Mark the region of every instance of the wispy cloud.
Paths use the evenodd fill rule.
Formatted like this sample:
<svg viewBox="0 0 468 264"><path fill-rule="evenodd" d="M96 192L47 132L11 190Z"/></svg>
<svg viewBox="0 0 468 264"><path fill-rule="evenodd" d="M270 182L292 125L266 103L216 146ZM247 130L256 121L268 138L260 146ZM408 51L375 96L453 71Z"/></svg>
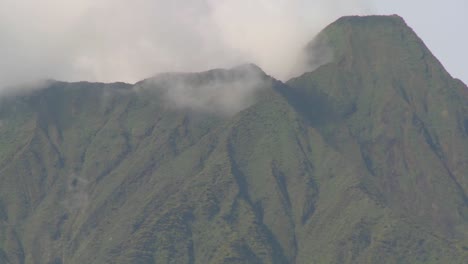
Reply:
<svg viewBox="0 0 468 264"><path fill-rule="evenodd" d="M341 15L369 13L369 3L365 0L346 1L342 0L324 1L286 0L91 0L1 0L0 8L0 87L41 79L51 78L69 81L83 80L96 81L121 81L134 82L159 72L176 71L198 71L218 67L227 67L246 62L256 63L271 75L283 79L300 72L306 65L299 60L302 47L325 25Z"/></svg>

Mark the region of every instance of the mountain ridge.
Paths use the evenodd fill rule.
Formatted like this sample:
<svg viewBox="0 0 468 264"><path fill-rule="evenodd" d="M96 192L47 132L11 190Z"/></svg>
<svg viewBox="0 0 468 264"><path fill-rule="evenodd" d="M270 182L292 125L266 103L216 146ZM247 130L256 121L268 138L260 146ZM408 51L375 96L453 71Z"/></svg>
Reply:
<svg viewBox="0 0 468 264"><path fill-rule="evenodd" d="M147 79L134 85L89 83L54 83L51 87L4 101L0 108L0 263L377 263L465 263L468 259L468 215L466 193L468 186L468 99L466 87L452 78L400 17L348 17L331 24L318 37L333 49L333 59L316 69L284 83L270 77L257 67L250 64L229 70L218 69L200 73L169 74L169 82ZM212 93L214 89L223 91L242 90L239 98L254 98L246 105L232 104L228 114L219 114L226 109L200 95ZM172 101L188 94L198 100ZM171 82L174 75L185 80L182 84ZM174 98L167 92L171 90L179 91ZM224 92L214 98L223 98Z"/></svg>

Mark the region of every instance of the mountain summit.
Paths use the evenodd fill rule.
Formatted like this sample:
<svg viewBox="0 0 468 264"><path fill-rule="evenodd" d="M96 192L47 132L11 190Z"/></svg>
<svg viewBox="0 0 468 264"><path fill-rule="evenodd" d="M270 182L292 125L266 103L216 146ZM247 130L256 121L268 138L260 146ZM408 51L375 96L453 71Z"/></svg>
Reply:
<svg viewBox="0 0 468 264"><path fill-rule="evenodd" d="M308 48L327 47L327 63L285 83L271 78L255 65L246 65L227 70L220 69L199 73L180 73L162 74L135 84L53 83L48 87L25 95L1 98L0 106L0 263L363 263L468 263L468 89L463 83L451 77L418 37L399 16L342 17L324 29Z"/></svg>

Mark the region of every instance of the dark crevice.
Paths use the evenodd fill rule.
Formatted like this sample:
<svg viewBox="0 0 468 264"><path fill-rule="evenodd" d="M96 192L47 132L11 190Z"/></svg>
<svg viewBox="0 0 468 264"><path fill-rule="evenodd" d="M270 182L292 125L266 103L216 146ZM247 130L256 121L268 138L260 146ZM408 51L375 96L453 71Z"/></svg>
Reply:
<svg viewBox="0 0 468 264"><path fill-rule="evenodd" d="M13 252L15 254L15 258L16 262L12 262L15 263L24 264L25 262L25 254L24 247L16 231L17 230L12 229L11 232L11 236L10 238L11 242L15 244L15 248L17 249Z"/></svg>
<svg viewBox="0 0 468 264"><path fill-rule="evenodd" d="M448 165L445 157L438 141L434 140L426 126L423 121L415 115L413 117L413 124L418 128L420 133L423 133L426 142L430 148L436 156L440 161L450 178L451 178L463 200L465 207L468 207L468 197L464 189L450 169Z"/></svg>
<svg viewBox="0 0 468 264"><path fill-rule="evenodd" d="M183 117L182 123L176 127L172 129L172 130L169 136L168 142L174 156L176 156L180 154L184 148L180 148L179 144L182 139L187 138L190 142L189 146L190 145L194 142L193 141L190 134L189 135L189 130L188 125L190 120L187 114L186 113Z"/></svg>
<svg viewBox="0 0 468 264"><path fill-rule="evenodd" d="M0 263L5 264L10 264L11 262L8 257L4 250L0 248Z"/></svg>
<svg viewBox="0 0 468 264"><path fill-rule="evenodd" d="M287 209L289 216L292 216L291 210L291 202L287 188L286 178L285 176L279 168L277 164L277 162L273 161L271 165L272 170L272 174L275 179L276 185L278 188L284 204L284 208Z"/></svg>
<svg viewBox="0 0 468 264"><path fill-rule="evenodd" d="M315 212L315 203L318 198L319 194L319 189L317 184L311 175L314 168L313 164L308 158L308 156L304 149L299 137L296 137L296 143L304 157L303 161L305 170L304 171L304 176L307 176L307 187L305 200L303 206L303 210L301 220L302 225L305 225L310 218L312 217ZM310 146L307 147L310 148Z"/></svg>
<svg viewBox="0 0 468 264"><path fill-rule="evenodd" d="M255 264L259 264L263 263L261 259L255 254L249 246L244 243L236 243L233 247L237 254L243 258L239 258L233 257L223 259L225 263L236 263L243 262L247 261L247 263Z"/></svg>
<svg viewBox="0 0 468 264"><path fill-rule="evenodd" d="M189 237L188 241L189 245L188 246L188 264L195 264L196 261L195 254L193 239L192 240L193 236L191 225L188 223L193 221L193 217L192 213L190 213L190 217L186 218L186 223L185 223L189 233L188 236Z"/></svg>
<svg viewBox="0 0 468 264"><path fill-rule="evenodd" d="M53 260L47 263L52 264L63 264L62 258L56 257L58 258L56 258Z"/></svg>
<svg viewBox="0 0 468 264"><path fill-rule="evenodd" d="M234 157L234 150L232 142L228 142L227 150L231 167L231 172L234 177L234 178L239 189L239 196L244 199L251 205L253 205L249 196L248 190L248 186L246 180L246 178L240 170Z"/></svg>
<svg viewBox="0 0 468 264"><path fill-rule="evenodd" d="M360 153L362 159L366 168L370 175L375 176L377 175L371 156L370 151L370 146L367 144L363 143L359 143Z"/></svg>
<svg viewBox="0 0 468 264"><path fill-rule="evenodd" d="M0 202L0 222L6 222L8 221L8 217L7 210L3 202L2 201L1 199Z"/></svg>
<svg viewBox="0 0 468 264"><path fill-rule="evenodd" d="M129 136L126 132L121 135L123 137L125 141L125 145L124 149L119 155L114 162L113 162L97 176L96 181L96 182L100 182L103 178L109 174L120 165L131 152L132 150Z"/></svg>
<svg viewBox="0 0 468 264"><path fill-rule="evenodd" d="M92 145L93 141L100 132L105 128L108 123L110 119L109 117L109 119L104 122L103 122L102 126L101 126L89 137L90 139L88 143L84 148L84 149L81 155L80 156L80 160L81 164L84 164L86 160L87 150L88 152L88 147Z"/></svg>
<svg viewBox="0 0 468 264"><path fill-rule="evenodd" d="M445 160L445 158L439 142L432 137L429 131L424 123L417 115L413 115L413 125L418 128L418 132L423 134L424 138L426 142L439 159L444 160Z"/></svg>
<svg viewBox="0 0 468 264"><path fill-rule="evenodd" d="M125 112L126 113L130 106L131 106L131 102L128 102L124 109L119 114L119 127L122 132L121 135L124 139L125 143L125 148L123 151L112 164L111 164L102 172L97 176L96 181L97 182L101 181L104 177L114 170L130 153L132 149L130 141L130 136L128 132L126 132L120 120ZM104 129L113 117L109 117L89 138L90 139L83 152L80 157L81 162L82 166L86 161L86 157L89 146L91 146L99 133L104 130Z"/></svg>
<svg viewBox="0 0 468 264"><path fill-rule="evenodd" d="M292 205L289 194L287 186L286 177L279 167L276 161L273 161L271 165L272 170L272 174L275 179L276 185L279 189L283 204L283 207L288 216L289 220L291 226L294 231L292 234L293 238L294 252L293 259L292 263L295 263L295 259L297 256L298 249L297 247L296 228Z"/></svg>
<svg viewBox="0 0 468 264"><path fill-rule="evenodd" d="M125 130L124 126L122 123L121 119L123 115L127 110L128 109L130 104L128 103L123 111L120 113L119 118L119 128L121 132L121 136L123 137L125 144L123 151L119 154L115 161L111 164L103 171L97 176L96 181L97 182L101 181L103 178L109 174L121 164L129 155L133 150L132 148L131 139L131 135L126 131Z"/></svg>
<svg viewBox="0 0 468 264"><path fill-rule="evenodd" d="M55 154L57 155L58 159L58 163L54 165L58 166L58 168L63 168L64 166L65 160L60 150L59 150L58 146L56 146L52 139L51 139L47 129L44 128L43 131L46 138ZM62 137L62 136L60 131L57 126L57 131L58 129L60 136L58 137Z"/></svg>
<svg viewBox="0 0 468 264"><path fill-rule="evenodd" d="M316 208L315 207L315 200L317 199L315 194L311 195L307 195L304 202L302 215L301 220L302 225L305 225L315 212Z"/></svg>
<svg viewBox="0 0 468 264"><path fill-rule="evenodd" d="M408 104L410 104L410 99L405 89L401 83L399 82L395 82L394 84L394 88L395 86L402 97L406 102Z"/></svg>
<svg viewBox="0 0 468 264"><path fill-rule="evenodd" d="M258 209L259 204L255 205L252 201L249 194L248 189L248 185L246 179L246 177L240 169L235 159L235 153L233 145L230 139L227 145L227 150L229 159L231 166L231 172L238 186L239 190L238 197L246 201L252 209L255 215L259 222L259 226L264 234L267 236L267 240L272 247L274 263L288 263L287 257L284 253L284 250L271 230L260 220L264 217L259 207Z"/></svg>
<svg viewBox="0 0 468 264"><path fill-rule="evenodd" d="M201 154L197 164L196 163L195 169L198 173L199 172L203 170L205 166L205 162L209 159L211 155L215 150L217 146L218 142L218 139L214 137L212 139L208 141L208 148Z"/></svg>
<svg viewBox="0 0 468 264"><path fill-rule="evenodd" d="M313 171L314 167L312 162L308 159L308 155L305 150L299 138L299 137L296 136L295 141L296 139L296 143L300 150L304 158L305 165L306 170L310 172ZM308 149L311 149L309 145L308 144Z"/></svg>
<svg viewBox="0 0 468 264"><path fill-rule="evenodd" d="M467 117L464 121L464 131L466 136L468 136L468 119Z"/></svg>

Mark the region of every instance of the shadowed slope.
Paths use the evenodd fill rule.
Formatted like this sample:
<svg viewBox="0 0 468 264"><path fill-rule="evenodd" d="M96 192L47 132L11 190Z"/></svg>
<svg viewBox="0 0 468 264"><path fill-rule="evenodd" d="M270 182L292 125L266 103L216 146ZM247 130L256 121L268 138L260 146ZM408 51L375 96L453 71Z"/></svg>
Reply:
<svg viewBox="0 0 468 264"><path fill-rule="evenodd" d="M317 127L326 140L342 153L347 153L349 159L358 155L366 172L361 172L358 188L391 215L391 220L382 226L382 221L369 231L370 246L369 255L388 256L390 263L400 258L411 263L422 262L447 262L462 263L467 254L460 249L467 244L467 205L468 137L463 124L468 116L467 89L460 81L452 79L412 30L397 16L387 17L345 17L326 28L319 37L333 47L334 61L287 83L294 89L288 94L291 101L313 127ZM458 251L463 257L455 261L451 253L442 261L443 251ZM387 245L391 240L406 245L400 248L396 244ZM307 106L307 101L318 102L311 107ZM362 215L366 216L368 212L363 210ZM446 248L439 252L438 247ZM403 248L412 248L408 252Z"/></svg>

